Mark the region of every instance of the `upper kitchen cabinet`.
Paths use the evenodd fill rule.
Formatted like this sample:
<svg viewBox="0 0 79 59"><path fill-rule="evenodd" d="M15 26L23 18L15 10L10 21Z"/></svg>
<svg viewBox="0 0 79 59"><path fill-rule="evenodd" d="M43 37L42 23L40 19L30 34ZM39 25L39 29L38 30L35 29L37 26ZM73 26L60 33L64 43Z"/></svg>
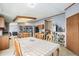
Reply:
<svg viewBox="0 0 79 59"><path fill-rule="evenodd" d="M41 24L36 26L40 29L44 29L44 24Z"/></svg>
<svg viewBox="0 0 79 59"><path fill-rule="evenodd" d="M0 16L0 28L4 29L5 27L5 21L3 16Z"/></svg>

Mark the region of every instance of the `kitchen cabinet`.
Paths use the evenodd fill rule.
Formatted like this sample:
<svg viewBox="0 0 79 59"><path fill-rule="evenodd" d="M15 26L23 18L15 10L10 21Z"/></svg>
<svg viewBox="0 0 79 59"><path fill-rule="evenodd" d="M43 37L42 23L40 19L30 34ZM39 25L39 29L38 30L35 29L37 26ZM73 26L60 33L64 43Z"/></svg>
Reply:
<svg viewBox="0 0 79 59"><path fill-rule="evenodd" d="M40 29L44 29L44 24L41 24L36 26Z"/></svg>
<svg viewBox="0 0 79 59"><path fill-rule="evenodd" d="M0 16L0 28L5 28L5 24L4 17Z"/></svg>
<svg viewBox="0 0 79 59"><path fill-rule="evenodd" d="M77 14L76 14L67 18L67 42L66 40L67 44L67 48L69 49L76 54L79 55L79 13Z"/></svg>
<svg viewBox="0 0 79 59"><path fill-rule="evenodd" d="M7 36L0 36L0 50L4 50L9 48L9 37Z"/></svg>

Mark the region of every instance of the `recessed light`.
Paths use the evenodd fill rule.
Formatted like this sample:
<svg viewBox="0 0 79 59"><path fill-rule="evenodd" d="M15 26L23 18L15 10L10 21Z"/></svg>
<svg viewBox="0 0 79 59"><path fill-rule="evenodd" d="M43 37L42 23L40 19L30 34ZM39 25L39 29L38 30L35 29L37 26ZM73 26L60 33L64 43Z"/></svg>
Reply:
<svg viewBox="0 0 79 59"><path fill-rule="evenodd" d="M27 6L31 8L33 8L38 4L36 3L27 3Z"/></svg>

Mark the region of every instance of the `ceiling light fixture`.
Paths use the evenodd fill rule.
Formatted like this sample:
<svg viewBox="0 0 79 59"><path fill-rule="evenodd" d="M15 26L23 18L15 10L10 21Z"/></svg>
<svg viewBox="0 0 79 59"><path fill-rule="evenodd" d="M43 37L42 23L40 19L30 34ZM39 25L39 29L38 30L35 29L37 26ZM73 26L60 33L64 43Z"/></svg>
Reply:
<svg viewBox="0 0 79 59"><path fill-rule="evenodd" d="M38 4L36 3L27 3L27 6L31 8L33 8Z"/></svg>

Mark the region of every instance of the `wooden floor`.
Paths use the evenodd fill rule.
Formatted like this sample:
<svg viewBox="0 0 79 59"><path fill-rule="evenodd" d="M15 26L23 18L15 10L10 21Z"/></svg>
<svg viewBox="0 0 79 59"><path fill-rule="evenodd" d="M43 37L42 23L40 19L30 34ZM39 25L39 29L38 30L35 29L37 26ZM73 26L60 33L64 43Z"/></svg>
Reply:
<svg viewBox="0 0 79 59"><path fill-rule="evenodd" d="M2 51L0 52L0 56L12 56L9 54L14 53L13 47L14 49L13 42L14 41L10 40L10 48ZM60 51L59 55L62 56L77 56L75 54L70 51L66 48L64 47L60 47Z"/></svg>

